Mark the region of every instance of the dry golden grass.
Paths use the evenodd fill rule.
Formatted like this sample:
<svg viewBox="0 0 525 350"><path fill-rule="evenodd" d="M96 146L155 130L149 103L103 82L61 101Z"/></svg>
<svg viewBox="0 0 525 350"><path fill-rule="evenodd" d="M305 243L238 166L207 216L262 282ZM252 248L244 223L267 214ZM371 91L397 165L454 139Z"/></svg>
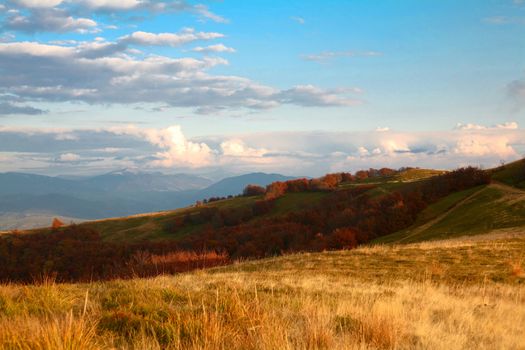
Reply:
<svg viewBox="0 0 525 350"><path fill-rule="evenodd" d="M55 284L50 281L36 286L0 285L0 348L5 349L408 349L525 349L525 281L510 262L521 265L525 239L513 238L499 241L453 241L426 243L403 246L374 246L349 251L291 255L273 259L244 262L236 265L174 276L84 284ZM468 256L470 265L462 259Z"/></svg>

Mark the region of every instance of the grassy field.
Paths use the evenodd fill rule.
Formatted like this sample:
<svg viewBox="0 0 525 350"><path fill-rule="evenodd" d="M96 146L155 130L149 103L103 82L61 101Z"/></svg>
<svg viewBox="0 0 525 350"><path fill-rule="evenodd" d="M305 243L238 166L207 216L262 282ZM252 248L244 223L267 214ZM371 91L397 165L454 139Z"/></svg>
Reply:
<svg viewBox="0 0 525 350"><path fill-rule="evenodd" d="M492 174L492 178L497 181L504 183L508 185L523 189L525 189L525 159L523 159L507 164L506 164L491 170Z"/></svg>
<svg viewBox="0 0 525 350"><path fill-rule="evenodd" d="M407 243L461 236L482 234L493 230L517 227L525 229L525 191L499 183L494 183L489 185L454 193L426 208L419 216L415 224L409 228L376 240L375 243Z"/></svg>
<svg viewBox="0 0 525 350"><path fill-rule="evenodd" d="M397 349L415 348L436 349L525 349L523 330L525 323L525 237L517 231L502 234L495 234L490 237L403 245L364 247L350 251L290 255L277 258L244 262L226 267L174 276L85 284L55 284L51 282L36 286L0 285L0 348L7 349Z"/></svg>

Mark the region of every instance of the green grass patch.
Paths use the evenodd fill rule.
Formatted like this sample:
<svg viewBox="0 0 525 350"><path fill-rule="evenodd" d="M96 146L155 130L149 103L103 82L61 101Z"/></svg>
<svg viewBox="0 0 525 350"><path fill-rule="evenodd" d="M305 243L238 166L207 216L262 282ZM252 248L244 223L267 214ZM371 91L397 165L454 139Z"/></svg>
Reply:
<svg viewBox="0 0 525 350"><path fill-rule="evenodd" d="M401 242L406 243L417 242L469 235L475 235L489 232L493 230L525 226L525 196L522 192L496 185L490 185L483 188L477 188L455 193L434 204L421 213L414 225L408 229L378 239L373 243L386 243ZM427 224L441 215L441 219L429 225ZM458 205L454 204L460 202L472 195L468 200Z"/></svg>
<svg viewBox="0 0 525 350"><path fill-rule="evenodd" d="M522 159L499 167L492 170L492 179L506 184L512 186L519 188L525 189L525 159Z"/></svg>
<svg viewBox="0 0 525 350"><path fill-rule="evenodd" d="M403 239L409 235L417 228L445 213L458 203L476 192L481 190L484 186L479 186L463 191L452 193L439 201L429 206L420 213L417 218L415 223L410 227L387 236L376 239L373 243L388 243L397 242Z"/></svg>
<svg viewBox="0 0 525 350"><path fill-rule="evenodd" d="M274 209L272 210L271 215L279 215L296 210L305 209L316 205L320 201L324 198L329 195L329 192L300 192L298 193L288 193L281 197L276 200Z"/></svg>

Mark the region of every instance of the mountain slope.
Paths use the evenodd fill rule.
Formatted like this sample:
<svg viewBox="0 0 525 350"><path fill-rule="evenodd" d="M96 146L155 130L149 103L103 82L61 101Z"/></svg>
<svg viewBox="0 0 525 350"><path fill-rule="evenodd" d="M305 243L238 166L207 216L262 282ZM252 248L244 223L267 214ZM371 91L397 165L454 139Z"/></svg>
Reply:
<svg viewBox="0 0 525 350"><path fill-rule="evenodd" d="M525 233L525 192L509 186L498 183L494 183L487 186L452 195L426 209L421 215L421 219L416 222L412 227L394 234L377 239L375 243L407 243L461 236L482 234L497 229L515 228Z"/></svg>
<svg viewBox="0 0 525 350"><path fill-rule="evenodd" d="M246 186L252 184L261 186L265 186L276 181L288 181L297 177L291 177L278 174L268 174L258 172L260 173L253 173L227 178L222 180L200 191L199 192L203 199L214 196L224 197L224 196L241 194Z"/></svg>
<svg viewBox="0 0 525 350"><path fill-rule="evenodd" d="M488 171L492 173L492 178L496 181L501 182L514 187L525 189L525 158L517 161L494 168Z"/></svg>
<svg viewBox="0 0 525 350"><path fill-rule="evenodd" d="M201 177L192 175L184 174L167 175L159 172L153 173L137 172L124 169L119 171L112 172L107 174L101 175L78 181L81 186L85 186L89 188L95 188L103 191L131 193L142 192L155 192L170 191L172 192L203 189L212 184L211 180Z"/></svg>

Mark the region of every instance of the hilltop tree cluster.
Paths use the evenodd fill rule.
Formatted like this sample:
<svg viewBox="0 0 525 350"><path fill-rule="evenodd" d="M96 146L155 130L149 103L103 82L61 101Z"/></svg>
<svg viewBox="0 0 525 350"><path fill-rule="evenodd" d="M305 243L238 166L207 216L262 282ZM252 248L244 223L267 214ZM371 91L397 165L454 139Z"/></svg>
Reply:
<svg viewBox="0 0 525 350"><path fill-rule="evenodd" d="M296 251L317 251L331 249L351 248L357 245L408 227L414 222L418 214L429 205L453 192L459 191L490 182L490 177L486 172L473 168L463 168L428 180L407 185L399 191L377 196L367 194L375 185L362 185L333 191L318 204L306 209L294 211L280 216L262 216L256 220L251 220L257 213L257 208L263 208L262 213L269 213L277 196L287 192L318 191L318 187L311 187L312 180L301 179L275 183L268 186L263 200L258 201L250 208L228 209L208 208L205 215L198 214L200 224L210 223L199 234L191 235L179 241L183 249L217 249L227 251L233 258L242 257L260 257ZM326 175L321 181L325 184L338 183L342 177Z"/></svg>

